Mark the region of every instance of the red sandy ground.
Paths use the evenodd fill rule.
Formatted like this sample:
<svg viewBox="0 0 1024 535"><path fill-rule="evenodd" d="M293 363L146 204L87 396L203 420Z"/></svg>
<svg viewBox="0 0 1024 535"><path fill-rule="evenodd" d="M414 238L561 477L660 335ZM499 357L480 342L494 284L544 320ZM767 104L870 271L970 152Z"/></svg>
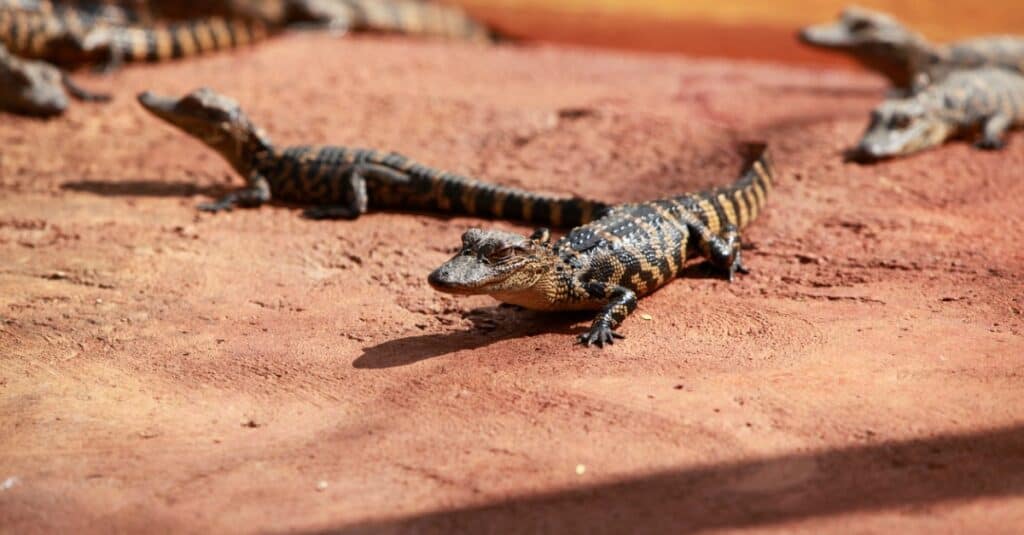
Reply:
<svg viewBox="0 0 1024 535"><path fill-rule="evenodd" d="M122 71L110 79L81 75L83 85L117 92L111 106L78 105L57 121L0 117L0 524L4 531L411 531L461 528L485 532L662 530L675 533L714 529L766 532L1015 533L1024 523L1024 252L1023 136L1017 133L1005 153L981 153L960 142L911 159L869 167L841 163L841 152L855 141L884 85L871 75L763 64L692 60L545 47L486 48L395 39L293 35L232 55ZM433 164L511 184L614 201L639 200L730 181L738 172L734 141L762 137L771 143L782 178L767 211L745 235L750 274L729 285L699 266L646 300L622 328L627 340L603 351L572 345L588 318L498 308L488 297L456 298L432 292L424 276L450 254L466 227L505 224L401 213L373 213L353 222L308 222L295 207L273 206L218 215L198 214L194 205L241 183L214 153L145 115L131 97L144 88L179 94L205 84L235 96L278 143L327 142L394 149ZM564 108L591 110L559 119Z"/></svg>

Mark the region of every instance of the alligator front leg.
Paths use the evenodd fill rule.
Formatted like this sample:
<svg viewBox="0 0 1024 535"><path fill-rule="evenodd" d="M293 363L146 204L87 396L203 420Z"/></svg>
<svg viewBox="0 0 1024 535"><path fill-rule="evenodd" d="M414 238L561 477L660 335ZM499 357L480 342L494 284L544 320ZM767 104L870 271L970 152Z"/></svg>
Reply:
<svg viewBox="0 0 1024 535"><path fill-rule="evenodd" d="M974 146L986 150L995 150L1002 149L1005 145L1005 134L1013 122L1011 116L1004 114L997 114L987 118L983 125L981 138Z"/></svg>
<svg viewBox="0 0 1024 535"><path fill-rule="evenodd" d="M230 193L214 203L204 203L197 206L200 211L215 212L233 209L235 206L248 207L257 207L270 200L271 196L269 184L266 178L259 173L253 172L249 178L249 186Z"/></svg>
<svg viewBox="0 0 1024 535"><path fill-rule="evenodd" d="M602 348L605 343L612 344L616 338L622 339L625 337L614 330L637 306L637 296L633 291L625 287L609 283L592 281L585 284L585 290L590 297L596 300L606 301L606 305L592 323L590 330L579 337L579 342L588 346L595 344Z"/></svg>

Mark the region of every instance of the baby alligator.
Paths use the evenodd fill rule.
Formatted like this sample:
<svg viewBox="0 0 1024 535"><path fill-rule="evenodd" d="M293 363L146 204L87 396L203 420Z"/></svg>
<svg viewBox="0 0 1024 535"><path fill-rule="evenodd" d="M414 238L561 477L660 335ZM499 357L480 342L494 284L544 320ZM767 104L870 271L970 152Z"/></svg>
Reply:
<svg viewBox="0 0 1024 535"><path fill-rule="evenodd" d="M688 259L698 256L707 258L715 266L723 270L730 282L735 272L746 273L741 258L739 230L755 219L762 209L773 182L771 165L764 145L750 145L744 176L731 186L649 202L619 205L612 208L601 218L573 230L552 245L548 229L539 229L529 238L505 231L472 229L463 234L461 251L429 275L428 282L438 291L464 295L487 294L501 301L535 310L600 310L588 332L578 337L581 343L601 346L623 336L614 330L636 307L638 298L651 293L681 273Z"/></svg>
<svg viewBox="0 0 1024 535"><path fill-rule="evenodd" d="M836 23L805 27L800 33L801 40L810 45L845 52L865 66L886 76L896 87L906 90L920 89L930 83L939 81L954 70L990 66L999 66L1024 72L1024 37L996 36L977 38L944 45L933 45L921 35L912 31L887 14L858 7L849 7L843 11Z"/></svg>
<svg viewBox="0 0 1024 535"><path fill-rule="evenodd" d="M928 87L908 98L886 100L872 112L871 122L857 149L857 156L867 159L876 159L909 154L939 145L953 136L982 132L975 146L984 149L1001 149L1005 144L1005 133L1010 127L1024 125L1024 75L998 68L983 68L974 70L955 71L942 82Z"/></svg>
<svg viewBox="0 0 1024 535"><path fill-rule="evenodd" d="M98 101L108 100L108 96L89 92L75 85L63 71L45 62L20 59L10 54L4 46L0 43L0 109L16 113L43 117L57 115L64 112L69 103L68 95L81 100Z"/></svg>
<svg viewBox="0 0 1024 535"><path fill-rule="evenodd" d="M219 153L247 180L248 186L231 193L215 203L199 205L205 211L227 210L235 206L255 207L273 199L316 205L305 212L311 218L356 218L372 207L457 213L567 227L583 224L603 214L609 205L577 198L560 198L492 184L424 166L399 154L336 146L297 146L280 149L274 146L262 130L254 126L235 101L204 87L180 99L163 97L147 92L138 97L139 102L151 113L201 141Z"/></svg>

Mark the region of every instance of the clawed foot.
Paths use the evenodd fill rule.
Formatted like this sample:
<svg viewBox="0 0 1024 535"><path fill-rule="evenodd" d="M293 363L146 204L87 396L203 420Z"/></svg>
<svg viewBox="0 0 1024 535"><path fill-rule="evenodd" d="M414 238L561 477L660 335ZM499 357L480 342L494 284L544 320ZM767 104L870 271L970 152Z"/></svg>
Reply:
<svg viewBox="0 0 1024 535"><path fill-rule="evenodd" d="M983 138L975 143L975 147L979 149L992 151L997 150L1003 149L1006 145L1005 141L998 139L993 139Z"/></svg>
<svg viewBox="0 0 1024 535"><path fill-rule="evenodd" d="M606 343L610 345L614 344L615 339L623 339L624 336L614 331L610 326L602 324L593 326L590 331L579 336L579 343L583 344L589 347L595 344L599 347L603 348Z"/></svg>
<svg viewBox="0 0 1024 535"><path fill-rule="evenodd" d="M749 269L744 266L739 256L737 257L728 270L727 279L729 282L733 282L736 273L744 274L748 274L750 273Z"/></svg>

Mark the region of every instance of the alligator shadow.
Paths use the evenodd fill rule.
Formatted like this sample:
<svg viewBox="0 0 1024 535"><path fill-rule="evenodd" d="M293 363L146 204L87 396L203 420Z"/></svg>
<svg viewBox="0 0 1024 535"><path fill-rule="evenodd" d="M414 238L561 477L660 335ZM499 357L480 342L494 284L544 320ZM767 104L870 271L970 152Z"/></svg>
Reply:
<svg viewBox="0 0 1024 535"><path fill-rule="evenodd" d="M524 338L551 333L562 334L568 336L583 333L583 327L573 327L578 323L592 318L593 312L567 313L548 313L531 311L508 305L500 305L493 307L478 308L464 314L464 318L472 322L473 326L467 330L454 332L418 335L391 340L364 349L364 353L353 361L352 367L362 369L377 369L404 366L428 359L446 355L460 351L476 349L509 339Z"/></svg>
<svg viewBox="0 0 1024 535"><path fill-rule="evenodd" d="M144 180L110 181L80 180L62 184L61 189L69 191L89 193L111 197L128 196L151 197L184 197L202 195L216 198L226 194L231 188L220 186L200 186L190 182L178 181L148 181Z"/></svg>
<svg viewBox="0 0 1024 535"><path fill-rule="evenodd" d="M444 333L418 335L391 340L364 349L364 353L353 361L353 368L375 369L405 366L424 360L466 350L476 349L509 339L523 338L552 333L563 335L568 338L567 343L575 342L574 337L583 333L594 316L594 311L568 312L537 312L510 305L500 305L474 309L462 315L474 325L468 330ZM723 279L722 272L705 261L689 265L678 278L687 279Z"/></svg>

